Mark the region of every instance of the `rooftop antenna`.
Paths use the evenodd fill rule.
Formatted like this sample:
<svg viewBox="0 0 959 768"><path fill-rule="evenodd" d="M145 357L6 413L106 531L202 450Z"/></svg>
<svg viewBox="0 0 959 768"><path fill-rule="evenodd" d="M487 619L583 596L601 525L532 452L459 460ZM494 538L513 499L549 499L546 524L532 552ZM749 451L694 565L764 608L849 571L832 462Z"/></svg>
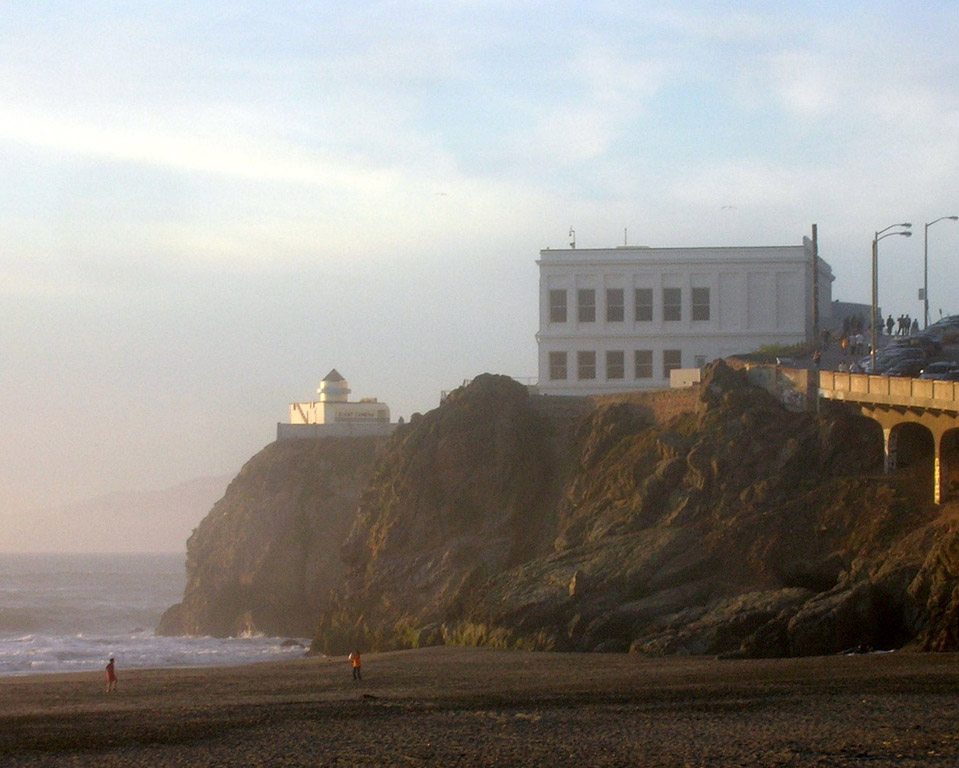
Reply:
<svg viewBox="0 0 959 768"><path fill-rule="evenodd" d="M575 231L572 225L569 230L568 236L571 238L570 245L571 249L576 249Z"/></svg>

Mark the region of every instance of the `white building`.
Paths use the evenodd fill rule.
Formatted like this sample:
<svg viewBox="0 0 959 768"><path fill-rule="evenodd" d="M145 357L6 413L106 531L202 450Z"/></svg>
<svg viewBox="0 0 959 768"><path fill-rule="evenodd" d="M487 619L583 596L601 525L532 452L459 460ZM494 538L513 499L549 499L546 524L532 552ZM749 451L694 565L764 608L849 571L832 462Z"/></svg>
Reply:
<svg viewBox="0 0 959 768"><path fill-rule="evenodd" d="M659 248L626 246L604 249L547 249L540 252L540 322L537 336L539 389L544 394L583 395L668 387L672 369L700 367L718 358L753 351L766 344L793 344L813 339L813 243L806 237L801 245L763 247ZM819 322L829 319L833 273L824 260L817 259Z"/></svg>
<svg viewBox="0 0 959 768"><path fill-rule="evenodd" d="M390 433L395 428L390 422L389 406L373 398L365 398L352 403L348 398L351 391L348 383L334 368L322 381L317 391L319 399L315 401L291 403L289 409L290 419L289 424L277 424L277 439L335 436L384 435Z"/></svg>

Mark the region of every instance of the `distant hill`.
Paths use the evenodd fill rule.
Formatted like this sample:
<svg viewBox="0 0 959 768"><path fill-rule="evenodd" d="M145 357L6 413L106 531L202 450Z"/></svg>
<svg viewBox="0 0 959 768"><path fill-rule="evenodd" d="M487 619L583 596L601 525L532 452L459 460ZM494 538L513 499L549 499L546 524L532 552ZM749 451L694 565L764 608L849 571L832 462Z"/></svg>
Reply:
<svg viewBox="0 0 959 768"><path fill-rule="evenodd" d="M57 507L38 510L6 521L0 541L3 549L14 551L55 552L173 552L186 550L186 542L192 531L223 495L232 477L224 476L196 478L170 488L154 491L121 491Z"/></svg>

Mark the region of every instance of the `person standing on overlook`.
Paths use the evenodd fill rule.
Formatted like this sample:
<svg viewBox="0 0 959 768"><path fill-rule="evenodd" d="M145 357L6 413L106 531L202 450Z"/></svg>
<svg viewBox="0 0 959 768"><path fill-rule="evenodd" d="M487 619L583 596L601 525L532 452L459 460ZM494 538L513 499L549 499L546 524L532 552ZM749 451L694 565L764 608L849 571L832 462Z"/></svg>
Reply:
<svg viewBox="0 0 959 768"><path fill-rule="evenodd" d="M361 659L358 651L353 651L348 658L352 665L352 675L354 681L362 681L361 666Z"/></svg>

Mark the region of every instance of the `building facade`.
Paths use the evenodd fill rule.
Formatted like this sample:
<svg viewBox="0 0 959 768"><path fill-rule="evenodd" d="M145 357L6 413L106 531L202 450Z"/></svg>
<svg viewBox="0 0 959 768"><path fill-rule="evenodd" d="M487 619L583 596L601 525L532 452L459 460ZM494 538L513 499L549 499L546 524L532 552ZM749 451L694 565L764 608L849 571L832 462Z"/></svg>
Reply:
<svg viewBox="0 0 959 768"><path fill-rule="evenodd" d="M813 242L804 237L802 245L765 247L659 248L625 246L605 249L547 249L540 252L538 359L539 391L545 394L583 395L668 387L672 369L700 367L718 358L749 352L768 344L793 344L814 339L813 292L817 291L820 320L829 317L833 274L827 262L816 259L816 284L814 288Z"/></svg>
<svg viewBox="0 0 959 768"><path fill-rule="evenodd" d="M277 439L310 438L329 436L373 436L390 434L396 426L390 423L390 413L388 405L373 398L366 398L353 402L348 400L351 390L348 383L334 368L322 381L317 390L319 400L291 403L289 409L289 424L277 424Z"/></svg>

